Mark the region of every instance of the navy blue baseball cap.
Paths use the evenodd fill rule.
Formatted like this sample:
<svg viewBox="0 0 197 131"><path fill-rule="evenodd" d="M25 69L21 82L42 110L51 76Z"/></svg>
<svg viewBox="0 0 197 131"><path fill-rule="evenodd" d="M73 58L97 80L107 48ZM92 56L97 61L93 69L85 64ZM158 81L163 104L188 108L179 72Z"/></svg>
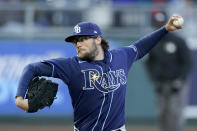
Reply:
<svg viewBox="0 0 197 131"><path fill-rule="evenodd" d="M73 31L72 35L71 35L66 38L65 39L66 42L72 42L75 37L78 36L94 36L92 37L96 36L95 37L99 36L102 37L102 33L101 30L97 24L90 22L80 22L82 23L78 23L73 29Z"/></svg>

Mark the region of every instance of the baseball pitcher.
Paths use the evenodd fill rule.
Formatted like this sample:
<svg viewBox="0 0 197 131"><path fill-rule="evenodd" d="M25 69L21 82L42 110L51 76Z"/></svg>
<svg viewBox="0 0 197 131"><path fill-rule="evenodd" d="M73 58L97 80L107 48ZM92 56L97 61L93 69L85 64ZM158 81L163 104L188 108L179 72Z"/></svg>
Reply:
<svg viewBox="0 0 197 131"><path fill-rule="evenodd" d="M174 26L173 21L181 17L177 15L170 18L166 25L137 41L129 46L111 50L107 49L109 48L108 42L104 38L98 25L90 22L82 22L76 25L73 30L73 34L65 39L65 41L73 43L76 48L78 55L70 58L62 58L46 60L42 62L33 63L26 66L20 79L16 97L16 105L20 108L27 112L36 112L41 109L52 104L57 91L57 84L47 80L38 78L36 77L45 76L53 76L54 78L58 78L68 85L70 95L74 112L74 131L126 131L125 126L125 104L126 86L128 73L133 63L141 58L149 52L169 31L173 31L182 28L182 26ZM24 97L28 91L28 97Z"/></svg>

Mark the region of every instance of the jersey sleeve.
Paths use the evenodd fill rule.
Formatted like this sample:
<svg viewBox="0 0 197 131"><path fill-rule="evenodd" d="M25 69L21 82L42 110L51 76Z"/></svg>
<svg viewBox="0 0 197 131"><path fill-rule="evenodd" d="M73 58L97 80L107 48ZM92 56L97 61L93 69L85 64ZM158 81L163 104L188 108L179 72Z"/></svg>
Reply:
<svg viewBox="0 0 197 131"><path fill-rule="evenodd" d="M34 77L39 76L50 76L52 75L53 67L50 66L52 65L42 62L36 62L38 63L33 63L26 66L24 69L20 78L18 87L17 91L16 96L20 96L24 97L27 91L29 83ZM55 72L53 75L58 78L58 76Z"/></svg>
<svg viewBox="0 0 197 131"><path fill-rule="evenodd" d="M71 65L73 64L69 63L70 61L70 60L65 58L61 58L63 59L56 59L46 60L41 62L33 63L28 65L24 68L23 72L19 81L19 83L17 91L16 96L20 96L24 97L28 89L29 82L35 77L40 76L45 76L50 77L59 78L65 82L67 85L69 82L69 74L71 74L71 70L69 68L70 64Z"/></svg>
<svg viewBox="0 0 197 131"><path fill-rule="evenodd" d="M126 68L129 69L134 61L137 59L138 53L137 48L133 45L129 45L131 46L127 46L121 47L117 49L112 51L113 54L117 54L113 56L116 56L118 60L118 61L122 61L120 62L128 67Z"/></svg>
<svg viewBox="0 0 197 131"><path fill-rule="evenodd" d="M138 55L136 59L136 60L142 58L144 56L157 44L168 32L165 28L166 27L161 27L161 28L155 31L150 34L145 36L139 40L137 41L133 44L137 49Z"/></svg>
<svg viewBox="0 0 197 131"><path fill-rule="evenodd" d="M135 61L141 58L149 52L162 38L166 35L168 31L164 28L166 27L163 27L155 31L150 34L145 36L139 40L129 46L125 47L122 47L117 50L116 50L112 53L116 53L116 54L119 58L117 59L122 60L123 63L127 65L127 69L129 69L134 61Z"/></svg>
<svg viewBox="0 0 197 131"><path fill-rule="evenodd" d="M69 85L70 81L72 78L73 74L75 74L78 66L78 63L76 62L76 58L74 57L70 58L62 58L47 60L43 61L54 66L54 69L56 73L57 73L59 78L66 84Z"/></svg>

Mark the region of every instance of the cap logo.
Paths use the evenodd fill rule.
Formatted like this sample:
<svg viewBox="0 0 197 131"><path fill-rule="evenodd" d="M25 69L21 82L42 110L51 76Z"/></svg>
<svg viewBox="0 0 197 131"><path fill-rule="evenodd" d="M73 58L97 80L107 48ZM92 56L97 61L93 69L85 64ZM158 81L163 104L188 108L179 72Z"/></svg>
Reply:
<svg viewBox="0 0 197 131"><path fill-rule="evenodd" d="M95 31L93 32L97 34L97 31Z"/></svg>
<svg viewBox="0 0 197 131"><path fill-rule="evenodd" d="M81 31L81 29L77 24L74 28L74 32L76 33L80 33Z"/></svg>

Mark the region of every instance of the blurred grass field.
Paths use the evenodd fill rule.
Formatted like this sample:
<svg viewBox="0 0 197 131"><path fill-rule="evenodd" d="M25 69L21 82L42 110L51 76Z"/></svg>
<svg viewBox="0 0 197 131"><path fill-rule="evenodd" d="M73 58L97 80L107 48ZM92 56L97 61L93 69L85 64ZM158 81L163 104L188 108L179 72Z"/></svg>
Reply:
<svg viewBox="0 0 197 131"><path fill-rule="evenodd" d="M73 131L72 118L73 117L68 118L64 117L22 117L0 117L0 131ZM126 127L127 131L160 131L158 127L158 121L154 120L135 120L127 119L126 123ZM195 120L188 120L186 125L184 131L197 131L197 121Z"/></svg>
<svg viewBox="0 0 197 131"><path fill-rule="evenodd" d="M51 125L40 126L36 125L38 126L26 125L27 126L23 125L1 125L0 127L0 131L73 131L73 127L71 126L60 126L58 125L59 126ZM126 126L127 131L159 131L158 127L152 126ZM186 127L184 131L197 131L197 127L193 126L189 127Z"/></svg>

